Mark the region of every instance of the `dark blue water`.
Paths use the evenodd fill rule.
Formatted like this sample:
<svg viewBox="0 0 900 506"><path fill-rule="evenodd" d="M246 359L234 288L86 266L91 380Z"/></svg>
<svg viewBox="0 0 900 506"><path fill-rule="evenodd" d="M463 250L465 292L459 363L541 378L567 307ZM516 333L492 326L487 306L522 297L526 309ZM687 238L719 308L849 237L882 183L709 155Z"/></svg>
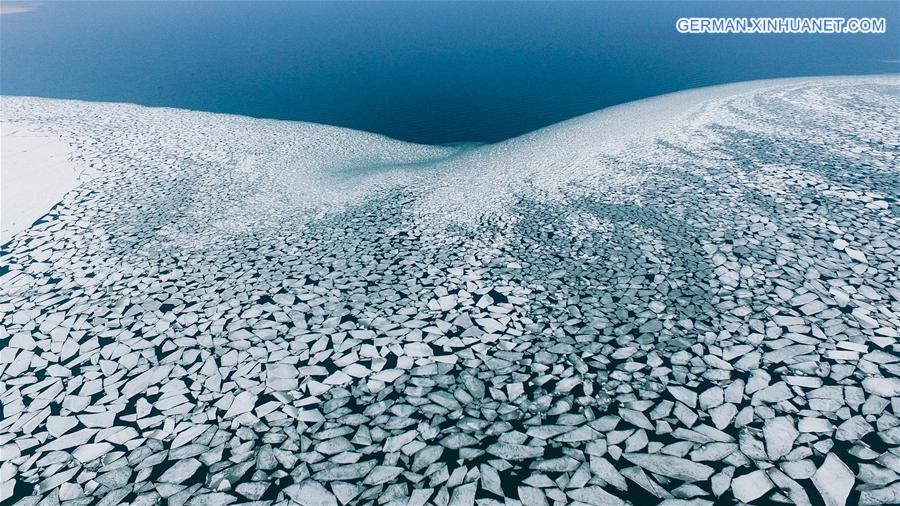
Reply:
<svg viewBox="0 0 900 506"><path fill-rule="evenodd" d="M900 56L900 2L593 2L589 3L405 2L316 3L158 2L44 3L30 12L0 15L0 94L130 102L283 119L312 121L377 132L400 139L428 143L501 140L606 106L686 88L768 77L898 72ZM888 33L879 35L681 35L673 27L679 16L886 16Z"/></svg>

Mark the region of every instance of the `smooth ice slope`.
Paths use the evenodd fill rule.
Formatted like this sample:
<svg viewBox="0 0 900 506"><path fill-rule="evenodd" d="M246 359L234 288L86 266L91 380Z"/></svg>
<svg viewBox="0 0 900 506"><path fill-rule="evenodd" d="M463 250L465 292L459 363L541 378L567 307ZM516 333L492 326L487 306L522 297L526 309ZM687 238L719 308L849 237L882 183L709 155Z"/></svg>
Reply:
<svg viewBox="0 0 900 506"><path fill-rule="evenodd" d="M506 142L466 149L420 146L333 127L123 105L3 97L3 122L34 125L66 140L76 165L96 168L101 174L68 192L48 215L4 244L0 265L0 500L117 504L529 504L900 504L900 290L898 201L900 197L900 81L888 76L766 81L703 89L637 102L571 120Z"/></svg>
<svg viewBox="0 0 900 506"><path fill-rule="evenodd" d="M0 186L2 190L0 214L2 221L0 228L0 244L26 228L43 215L68 192L91 177L90 171L86 171L70 160L71 148L55 135L27 125L1 123L0 128L0 164L2 168Z"/></svg>

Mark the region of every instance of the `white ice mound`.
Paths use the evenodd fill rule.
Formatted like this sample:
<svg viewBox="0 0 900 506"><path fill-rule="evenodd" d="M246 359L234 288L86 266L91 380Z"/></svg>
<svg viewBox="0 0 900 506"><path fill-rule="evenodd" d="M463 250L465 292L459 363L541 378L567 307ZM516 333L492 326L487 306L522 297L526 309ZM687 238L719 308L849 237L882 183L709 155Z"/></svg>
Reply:
<svg viewBox="0 0 900 506"><path fill-rule="evenodd" d="M840 95L817 94L824 87L858 83L897 85L896 76L808 78L756 81L689 90L604 109L499 143L463 148L411 144L370 133L311 123L267 120L165 108L19 97L2 97L2 116L7 130L38 128L59 142L41 152L30 149L28 157L15 154L21 148L5 142L4 156L18 159L4 170L4 215L15 218L16 226L4 225L4 242L47 210L64 193L81 182L67 173L87 168L106 175L105 184L148 178L191 181L190 206L183 198L180 205L191 220L205 219L214 235L266 222L275 227L288 216L312 219L361 201L388 189L404 188L419 195L413 206L420 221L438 225L475 223L483 219L505 219L504 212L523 194L551 199L578 186L593 191L634 193L651 172L645 169L672 155L659 147L661 138L688 146L714 142L713 126L754 127L733 112L765 99L766 115L770 104L802 97L805 90L814 90L816 102L802 102L807 113L841 111ZM64 143L73 147L63 175L59 170ZM57 167L52 176L44 177L48 166ZM53 156L47 162L34 156Z"/></svg>
<svg viewBox="0 0 900 506"><path fill-rule="evenodd" d="M72 158L71 147L44 128L24 124L0 123L0 193L0 220L0 242L27 228L39 218L45 214L70 191L94 176L93 171L77 165Z"/></svg>
<svg viewBox="0 0 900 506"><path fill-rule="evenodd" d="M625 187L630 190L640 185L651 172L646 167L659 166L672 158L672 153L661 147L660 141L685 147L702 147L715 141L713 127L755 128L746 111L762 116L793 112L788 106L792 103L805 114L835 115L847 110L841 93L830 94L822 91L831 87L837 89L852 84L897 86L900 80L897 76L876 76L872 77L796 78L753 81L694 89L660 96L612 107L562 122L510 140L472 150L437 164L443 176L433 187L433 196L422 200L422 212L432 219L465 222L500 213L521 194L540 194L551 199L560 189L571 189L572 184L591 187L591 191Z"/></svg>
<svg viewBox="0 0 900 506"><path fill-rule="evenodd" d="M375 189L403 184L422 164L454 154L459 148L419 145L398 141L376 134L311 123L269 120L165 108L150 108L133 105L19 97L1 97L4 128L14 138L4 140L3 153L12 161L4 166L4 195L10 194L3 211L11 216L28 216L32 221L51 207L34 193L35 187L59 200L59 192L77 187L77 180L59 170L48 172L48 164L58 168L65 144L73 147L67 165L90 167L104 175L105 184L111 188L129 181L149 180L190 181L195 212L214 212L220 225L240 228L250 221L280 220L286 214L307 213L311 217L338 205L361 200ZM25 157L26 142L18 139L29 129L39 128L55 144L44 143L41 150L30 149ZM5 231L4 242L24 226Z"/></svg>

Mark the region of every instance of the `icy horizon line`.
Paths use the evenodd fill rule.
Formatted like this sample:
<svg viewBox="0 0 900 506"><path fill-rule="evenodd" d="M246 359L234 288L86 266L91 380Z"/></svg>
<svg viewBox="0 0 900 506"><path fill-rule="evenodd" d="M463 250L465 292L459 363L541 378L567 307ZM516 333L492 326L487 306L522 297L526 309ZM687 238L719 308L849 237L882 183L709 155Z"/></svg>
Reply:
<svg viewBox="0 0 900 506"><path fill-rule="evenodd" d="M382 133L337 125L304 120L282 119L223 112L218 112L169 106L147 105L134 102L93 100L72 98L48 97L34 95L0 94L0 98L9 97L95 104L113 104L160 110L172 110L220 116L233 117L265 121L309 125L380 137L399 143L427 147L448 147L475 148L485 146L494 146L533 135L581 119L606 112L687 93L710 92L716 90L726 91L731 88L751 85L753 87L778 84L788 85L796 82L869 78L894 78L900 82L900 72L893 73L799 76L769 78L730 82L684 89L612 105L555 122L528 132L494 142L470 141L451 141L444 143L428 144L399 139Z"/></svg>

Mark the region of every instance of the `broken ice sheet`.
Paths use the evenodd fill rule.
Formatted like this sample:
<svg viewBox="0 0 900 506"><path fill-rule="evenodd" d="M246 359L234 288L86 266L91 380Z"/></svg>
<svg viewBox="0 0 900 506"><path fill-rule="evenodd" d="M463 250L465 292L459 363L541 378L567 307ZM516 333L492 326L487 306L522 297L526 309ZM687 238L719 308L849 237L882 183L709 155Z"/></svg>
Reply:
<svg viewBox="0 0 900 506"><path fill-rule="evenodd" d="M752 83L675 95L577 119L507 142L470 149L414 145L344 129L139 106L2 97L3 123L34 122L73 143L73 155L102 174L68 193L49 215L5 244L0 286L1 499L37 503L306 504L568 504L627 504L642 496L671 504L731 501L842 505L897 503L900 454L896 254L900 233L891 194L898 164L896 79L875 77ZM341 171L361 164L381 167L376 171ZM617 142L607 143L613 117Z"/></svg>

